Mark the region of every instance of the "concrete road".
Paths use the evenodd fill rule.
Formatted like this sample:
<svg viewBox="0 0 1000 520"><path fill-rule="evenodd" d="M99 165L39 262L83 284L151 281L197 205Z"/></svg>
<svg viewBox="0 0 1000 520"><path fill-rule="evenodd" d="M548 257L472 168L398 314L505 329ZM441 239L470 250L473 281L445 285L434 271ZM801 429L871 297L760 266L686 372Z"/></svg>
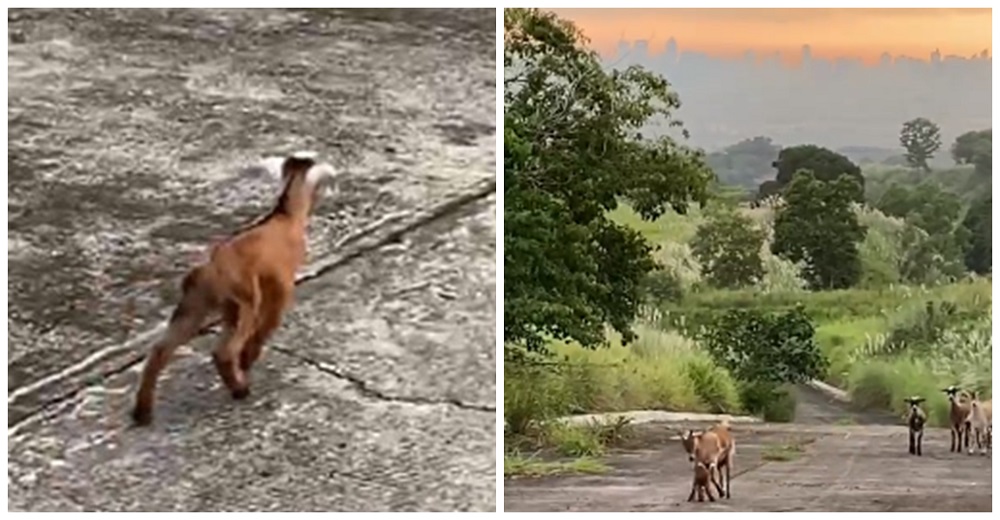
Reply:
<svg viewBox="0 0 1000 520"><path fill-rule="evenodd" d="M949 453L950 436L947 429L934 428L926 431L922 457L908 455L907 429L889 414L852 412L844 403L806 386L799 388L795 424L732 423L737 445L730 499L702 503L686 501L691 488L692 474L680 441L673 435L681 429L709 426L712 422L650 422L639 424L626 444L604 458L610 470L601 475L504 479L504 511L955 511L992 511L992 456Z"/></svg>
<svg viewBox="0 0 1000 520"><path fill-rule="evenodd" d="M9 16L9 197L8 498L10 510L495 510L495 468L495 11L179 10L11 10ZM228 400L207 360L207 337L182 350L163 378L155 425L133 429L125 419L140 362L177 293L178 279L213 235L225 233L268 208L277 187L240 168L260 156L311 148L343 168L347 178L317 209L310 235L311 257L294 308L253 374L253 394L246 403Z"/></svg>

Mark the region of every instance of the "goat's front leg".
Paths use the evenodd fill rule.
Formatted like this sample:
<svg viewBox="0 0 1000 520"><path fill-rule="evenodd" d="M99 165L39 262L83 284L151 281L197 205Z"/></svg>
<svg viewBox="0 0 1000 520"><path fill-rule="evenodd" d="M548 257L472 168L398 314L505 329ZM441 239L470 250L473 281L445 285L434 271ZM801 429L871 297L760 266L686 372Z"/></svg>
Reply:
<svg viewBox="0 0 1000 520"><path fill-rule="evenodd" d="M225 328L213 353L213 361L222 380L234 399L245 399L249 394L249 386L244 372L238 365L239 354L242 347L254 332L255 316L253 310L249 305L239 304L235 313L235 321L225 324Z"/></svg>
<svg viewBox="0 0 1000 520"><path fill-rule="evenodd" d="M917 454L918 456L922 456L922 440L924 432L922 428L921 430L918 431L917 436L916 448Z"/></svg>

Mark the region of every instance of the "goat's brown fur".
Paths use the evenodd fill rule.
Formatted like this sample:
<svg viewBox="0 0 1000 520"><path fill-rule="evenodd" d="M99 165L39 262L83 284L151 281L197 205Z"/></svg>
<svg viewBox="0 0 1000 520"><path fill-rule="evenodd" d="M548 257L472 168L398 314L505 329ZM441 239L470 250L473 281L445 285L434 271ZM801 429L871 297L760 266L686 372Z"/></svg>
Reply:
<svg viewBox="0 0 1000 520"><path fill-rule="evenodd" d="M695 461L695 448L699 440L706 433L710 432L718 439L721 451L718 462L719 480L724 482L725 490L721 489L723 485L717 484L720 496L724 495L727 498L731 498L730 482L733 462L735 455L735 443L728 420L724 420L718 424L702 432L691 430L681 433L681 441L689 457L689 461ZM721 476L723 467L726 471L726 476Z"/></svg>
<svg viewBox="0 0 1000 520"><path fill-rule="evenodd" d="M950 403L949 420L951 432L951 452L961 452L964 445L968 449L971 426L969 419L971 411L971 404L961 398L959 387L951 386L943 390L948 397Z"/></svg>
<svg viewBox="0 0 1000 520"><path fill-rule="evenodd" d="M991 451L991 436L992 404L992 400L980 401L976 392L970 392L970 421L973 433L975 437L976 445L981 454L986 454L987 450ZM970 455L974 452L971 446L967 449Z"/></svg>
<svg viewBox="0 0 1000 520"><path fill-rule="evenodd" d="M710 482L718 490L721 498L723 490L715 476L716 472L721 476L719 469L720 460L726 453L723 439L714 429L694 434L693 441L694 476L691 491L687 501L693 501L696 494L699 502L704 501L703 492L707 492L710 501L715 501L710 488Z"/></svg>
<svg viewBox="0 0 1000 520"><path fill-rule="evenodd" d="M132 416L135 422L141 425L152 422L157 380L176 348L194 338L210 317L221 315L222 331L213 353L214 364L222 380L234 399L243 399L249 395L248 372L261 355L263 345L280 324L283 314L292 303L296 271L305 261L308 218L315 200L319 173L314 179L310 171L315 168L325 176L333 175L329 165L316 165L312 159L293 156L284 160L281 170L283 189L272 211L225 240L212 245L208 261L193 268L183 278L181 299L170 317L166 331L154 345L143 371Z"/></svg>

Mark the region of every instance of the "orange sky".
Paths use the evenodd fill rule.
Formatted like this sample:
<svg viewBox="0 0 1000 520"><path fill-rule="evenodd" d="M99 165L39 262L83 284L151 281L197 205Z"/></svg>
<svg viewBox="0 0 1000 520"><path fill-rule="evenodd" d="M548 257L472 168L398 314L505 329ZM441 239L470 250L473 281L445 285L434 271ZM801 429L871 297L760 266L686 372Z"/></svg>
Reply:
<svg viewBox="0 0 1000 520"><path fill-rule="evenodd" d="M943 55L954 54L968 57L985 49L992 55L991 9L671 9L551 9L560 16L573 20L591 40L594 47L603 54L614 54L618 39L650 41L650 49L661 53L668 38L674 36L681 50L696 50L716 56L737 57L750 48L759 54L780 50L787 62L797 62L803 43L811 46L813 56L822 58L857 57L870 64L876 63L883 51L895 56L900 54L925 59L938 47Z"/></svg>

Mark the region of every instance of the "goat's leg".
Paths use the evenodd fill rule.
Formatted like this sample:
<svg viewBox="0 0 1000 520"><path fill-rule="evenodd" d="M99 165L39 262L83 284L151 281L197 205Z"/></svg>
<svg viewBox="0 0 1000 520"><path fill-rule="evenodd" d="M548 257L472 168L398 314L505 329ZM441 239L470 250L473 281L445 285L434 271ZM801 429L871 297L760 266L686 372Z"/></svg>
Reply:
<svg viewBox="0 0 1000 520"><path fill-rule="evenodd" d="M294 286L290 284L262 284L262 296L258 320L255 331L240 352L240 368L244 371L249 371L260 356L264 344L281 324L283 314L289 304Z"/></svg>
<svg viewBox="0 0 1000 520"><path fill-rule="evenodd" d="M731 478L731 470L734 454L735 453L731 452L728 457L726 465L725 490L725 498L731 498L730 488Z"/></svg>
<svg viewBox="0 0 1000 520"><path fill-rule="evenodd" d="M188 342L197 335L204 319L204 310L194 300L198 296L185 294L184 298L174 311L168 323L167 329L162 336L154 345L145 363L132 414L132 418L137 425L146 425L152 422L157 382L159 375L169 362L176 348Z"/></svg>
<svg viewBox="0 0 1000 520"><path fill-rule="evenodd" d="M954 423L952 423L950 430L951 437L950 452L955 452L956 438L956 429Z"/></svg>
<svg viewBox="0 0 1000 520"><path fill-rule="evenodd" d="M908 430L909 452L912 455L916 454L915 435L915 431L911 428Z"/></svg>
<svg viewBox="0 0 1000 520"><path fill-rule="evenodd" d="M692 485L691 490L689 496L687 500L688 502L692 502L694 500L695 496L698 491L698 485L696 481L694 481Z"/></svg>
<svg viewBox="0 0 1000 520"><path fill-rule="evenodd" d="M249 387L245 375L238 365L237 360L241 348L253 333L255 318L253 310L250 305L242 303L237 305L236 318L234 323L227 325L227 329L219 341L213 353L213 362L223 382L234 399L245 399L249 394Z"/></svg>
<svg viewBox="0 0 1000 520"><path fill-rule="evenodd" d="M712 484L713 484L721 497L725 491L721 483L722 477L722 465L716 467L715 472L712 474L711 479ZM718 478L715 476L718 475Z"/></svg>
<svg viewBox="0 0 1000 520"><path fill-rule="evenodd" d="M918 456L922 456L922 439L924 434L924 430L922 429L917 432L916 453Z"/></svg>

